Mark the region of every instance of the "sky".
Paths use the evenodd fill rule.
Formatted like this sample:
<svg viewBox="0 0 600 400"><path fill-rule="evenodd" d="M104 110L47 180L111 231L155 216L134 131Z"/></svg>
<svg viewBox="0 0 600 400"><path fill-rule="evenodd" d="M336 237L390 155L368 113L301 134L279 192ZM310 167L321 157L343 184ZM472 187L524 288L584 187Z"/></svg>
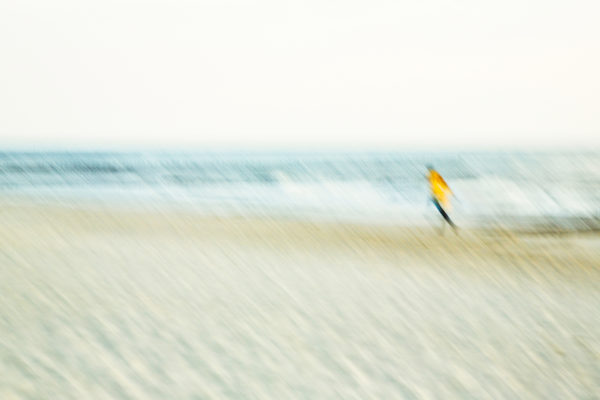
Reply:
<svg viewBox="0 0 600 400"><path fill-rule="evenodd" d="M396 0L214 0L202 1L160 0L138 1L0 0L0 146L120 146L229 147L308 146L410 148L524 147L528 148L599 147L600 141L600 2L579 0L447 0L400 1Z"/></svg>

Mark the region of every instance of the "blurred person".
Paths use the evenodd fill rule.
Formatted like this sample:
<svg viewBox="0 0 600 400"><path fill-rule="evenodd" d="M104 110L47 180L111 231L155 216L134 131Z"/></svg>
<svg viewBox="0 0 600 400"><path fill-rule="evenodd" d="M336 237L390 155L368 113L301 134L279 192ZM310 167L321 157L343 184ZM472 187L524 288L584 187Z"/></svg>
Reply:
<svg viewBox="0 0 600 400"><path fill-rule="evenodd" d="M430 165L427 166L428 172L427 178L429 182L431 193L431 200L446 222L456 231L456 226L449 216L448 212L451 206L449 197L453 195L453 193L441 175ZM442 233L444 232L445 224L442 225Z"/></svg>

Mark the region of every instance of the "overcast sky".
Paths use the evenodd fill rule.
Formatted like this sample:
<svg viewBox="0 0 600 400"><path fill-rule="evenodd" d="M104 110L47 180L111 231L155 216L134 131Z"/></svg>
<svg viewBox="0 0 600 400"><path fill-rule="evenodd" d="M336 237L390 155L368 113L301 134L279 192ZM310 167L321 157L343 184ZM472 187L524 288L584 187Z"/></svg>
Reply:
<svg viewBox="0 0 600 400"><path fill-rule="evenodd" d="M493 1L473 0L366 1L344 0L284 0L134 1L0 0L0 145L48 145L293 146L302 145L428 147L475 147L600 146L600 1L514 0Z"/></svg>

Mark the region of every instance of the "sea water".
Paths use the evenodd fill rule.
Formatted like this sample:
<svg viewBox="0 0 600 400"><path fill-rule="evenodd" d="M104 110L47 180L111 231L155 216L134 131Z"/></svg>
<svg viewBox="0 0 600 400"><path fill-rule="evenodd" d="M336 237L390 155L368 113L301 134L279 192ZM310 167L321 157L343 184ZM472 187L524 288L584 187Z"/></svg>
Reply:
<svg viewBox="0 0 600 400"><path fill-rule="evenodd" d="M543 153L509 152L432 153L420 152L364 152L224 151L218 152L200 151L22 152L12 151L0 153L0 195L23 195L45 202L91 201L131 207L154 205L182 207L210 214L226 214L334 219L340 221L357 221L394 224L428 222L438 218L429 198L426 166L431 164L442 174L454 192L451 214L459 223L508 219L545 218L552 220L584 218L589 221L597 221L600 214L600 152L549 152Z"/></svg>

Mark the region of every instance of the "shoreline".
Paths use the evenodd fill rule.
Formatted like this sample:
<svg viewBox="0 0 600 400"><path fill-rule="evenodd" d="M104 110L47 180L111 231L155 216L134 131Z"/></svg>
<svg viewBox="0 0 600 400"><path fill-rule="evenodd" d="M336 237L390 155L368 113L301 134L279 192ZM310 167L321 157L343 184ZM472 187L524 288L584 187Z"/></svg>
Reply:
<svg viewBox="0 0 600 400"><path fill-rule="evenodd" d="M221 219L262 221L267 220L294 223L329 226L346 226L359 228L385 230L390 229L438 229L443 225L440 217L433 209L428 216L421 216L398 214L385 221L381 216L376 218L362 218L337 215L326 216L324 212L305 212L295 213L292 209L269 212L262 210L236 210L232 207L218 211L213 207L206 207L200 204L192 204L161 202L157 203L136 201L134 198L130 201L100 201L96 199L81 199L63 198L43 199L28 195L14 195L0 194L0 207L39 207L51 209L77 210L82 212L133 213L154 213L178 215L187 215L205 219ZM460 221L457 225L461 231L482 232L492 232L524 236L529 235L552 235L556 236L595 235L600 233L600 216L505 216L479 215ZM450 227L446 226L446 230L451 233Z"/></svg>
<svg viewBox="0 0 600 400"><path fill-rule="evenodd" d="M117 235L121 237L154 237L191 242L206 240L211 243L230 242L243 243L245 247L252 246L266 247L272 250L272 246L297 247L310 252L313 245L320 249L328 247L337 248L342 247L354 253L377 251L387 254L407 253L419 259L426 257L445 257L452 261L472 264L471 255L506 266L513 262L520 265L539 267L540 263L549 262L566 270L571 262L590 270L600 265L600 235L595 231L567 231L540 229L511 229L501 225L492 225L485 227L461 227L455 232L447 225L442 233L440 225L359 223L289 217L269 217L243 214L237 215L214 215L185 209L157 208L142 207L135 210L95 204L73 204L5 203L2 198L0 202L0 222L4 213L14 216L12 223L19 225L18 215L34 222L37 226L59 235ZM9 224L4 227L5 234L11 228Z"/></svg>

